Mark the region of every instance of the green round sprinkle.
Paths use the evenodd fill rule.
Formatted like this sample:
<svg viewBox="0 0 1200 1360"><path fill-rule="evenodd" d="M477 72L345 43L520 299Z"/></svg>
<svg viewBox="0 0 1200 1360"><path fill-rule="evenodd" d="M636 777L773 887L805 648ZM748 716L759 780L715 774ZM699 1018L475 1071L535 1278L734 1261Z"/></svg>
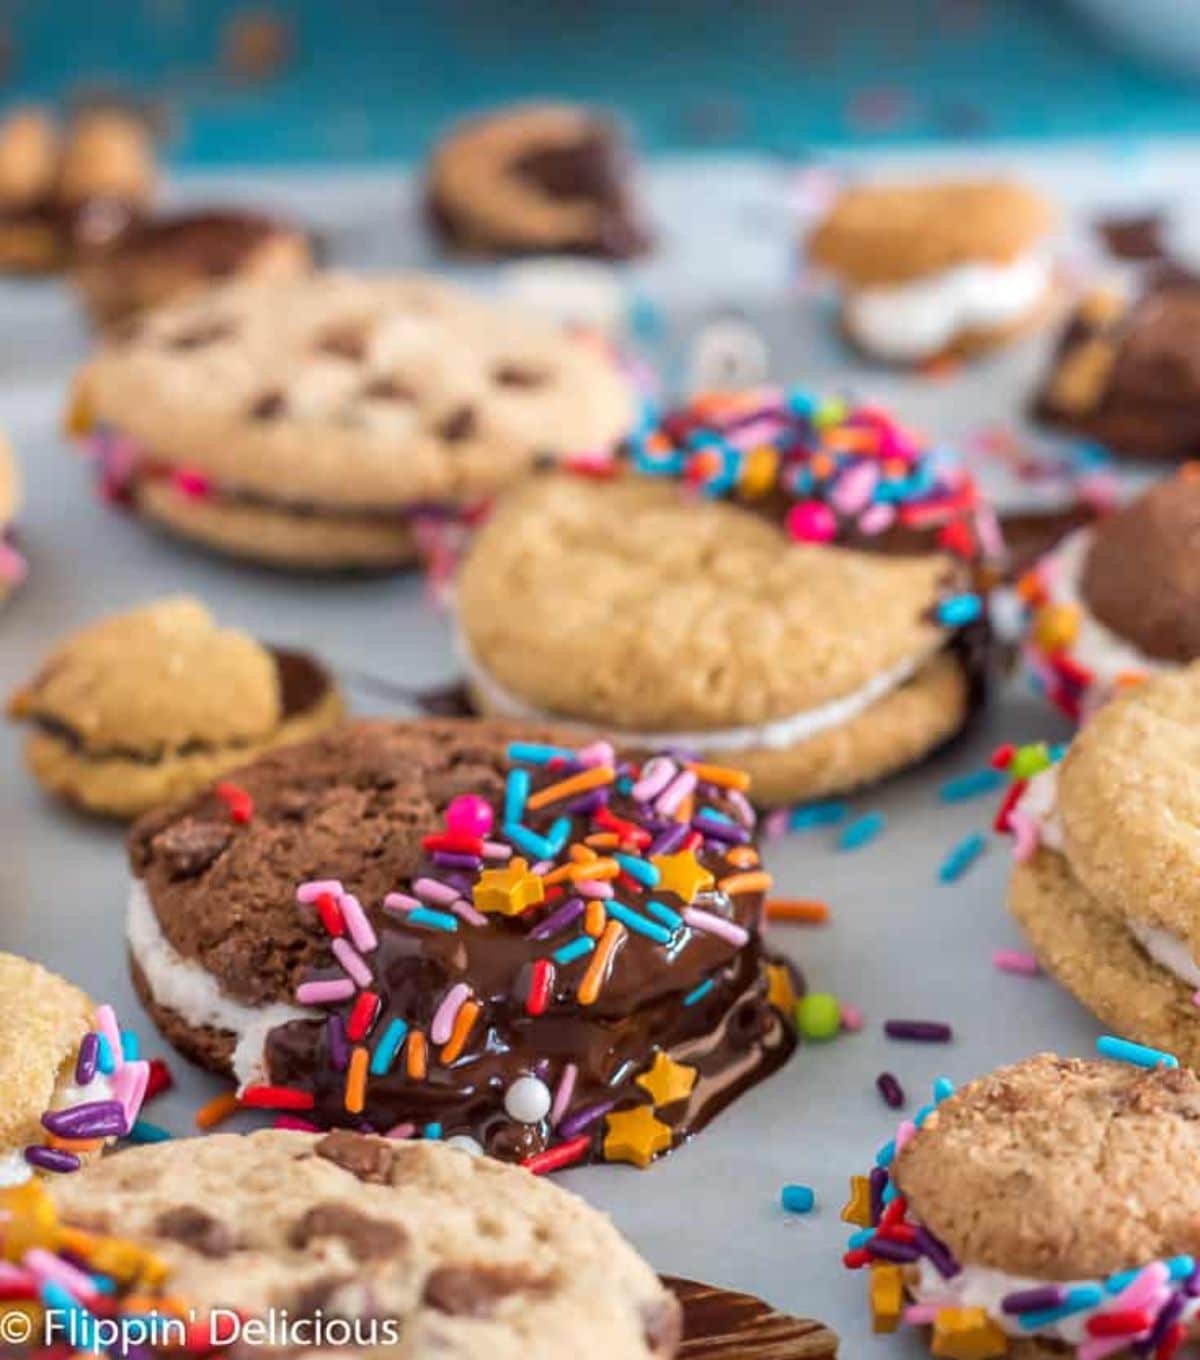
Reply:
<svg viewBox="0 0 1200 1360"><path fill-rule="evenodd" d="M1045 743L1036 743L1020 747L1014 754L1010 766L1010 774L1015 779L1027 779L1049 767L1052 762Z"/></svg>
<svg viewBox="0 0 1200 1360"><path fill-rule="evenodd" d="M780 1199L783 1209L789 1212L803 1214L811 1212L815 1204L815 1194L812 1188L802 1185L790 1184L784 1186L781 1191Z"/></svg>
<svg viewBox="0 0 1200 1360"><path fill-rule="evenodd" d="M826 1040L835 1037L841 1029L841 1011L836 997L828 993L808 993L797 1002L795 1012L796 1023L803 1036L812 1040Z"/></svg>

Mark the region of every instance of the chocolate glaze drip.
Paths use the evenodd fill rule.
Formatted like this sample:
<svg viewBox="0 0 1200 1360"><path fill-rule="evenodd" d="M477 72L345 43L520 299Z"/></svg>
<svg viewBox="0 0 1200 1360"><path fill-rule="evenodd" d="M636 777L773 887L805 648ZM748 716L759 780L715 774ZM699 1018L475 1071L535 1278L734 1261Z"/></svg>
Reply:
<svg viewBox="0 0 1200 1360"><path fill-rule="evenodd" d="M267 217L239 210L210 209L169 215L136 223L123 237L110 256L110 262L123 264L132 259L177 259L215 278L234 272L249 253L272 237L279 228Z"/></svg>
<svg viewBox="0 0 1200 1360"><path fill-rule="evenodd" d="M683 1336L676 1360L834 1360L838 1350L837 1336L820 1322L779 1312L755 1296L681 1278L664 1275L663 1284L675 1294L683 1309Z"/></svg>

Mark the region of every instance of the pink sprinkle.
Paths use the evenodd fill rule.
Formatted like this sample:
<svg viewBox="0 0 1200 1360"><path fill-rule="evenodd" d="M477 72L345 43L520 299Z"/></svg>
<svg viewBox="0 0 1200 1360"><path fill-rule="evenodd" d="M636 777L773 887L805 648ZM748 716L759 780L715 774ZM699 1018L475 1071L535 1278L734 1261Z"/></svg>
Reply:
<svg viewBox="0 0 1200 1360"><path fill-rule="evenodd" d="M354 945L363 953L370 953L378 947L378 939L358 899L350 894L344 894L338 902Z"/></svg>
<svg viewBox="0 0 1200 1360"><path fill-rule="evenodd" d="M849 467L836 481L830 499L835 509L847 516L854 516L869 506L878 481L878 470L874 463L863 461Z"/></svg>
<svg viewBox="0 0 1200 1360"><path fill-rule="evenodd" d="M503 843L492 841L485 841L483 847L483 857L489 860L508 860L513 854L512 847Z"/></svg>
<svg viewBox="0 0 1200 1360"><path fill-rule="evenodd" d="M183 469L178 469L172 474L171 479L172 484L179 493L190 499L203 499L210 493L210 482L203 474Z"/></svg>
<svg viewBox="0 0 1200 1360"><path fill-rule="evenodd" d="M98 1007L95 1014L95 1027L105 1037L111 1048L114 1062L118 1071L123 1063L123 1051L119 1027L113 1007L107 1003Z"/></svg>
<svg viewBox="0 0 1200 1360"><path fill-rule="evenodd" d="M15 586L25 580L28 573L28 567L25 559L8 544L0 541L0 580Z"/></svg>
<svg viewBox="0 0 1200 1360"><path fill-rule="evenodd" d="M1165 1292L1169 1279L1169 1268L1164 1261L1156 1261L1144 1267L1132 1281L1112 1299L1112 1307L1119 1310L1140 1308L1149 1304L1151 1300Z"/></svg>
<svg viewBox="0 0 1200 1360"><path fill-rule="evenodd" d="M998 949L993 952L992 959L994 967L1000 971L1027 976L1037 976L1040 972L1040 966L1036 958L1028 952L1011 949Z"/></svg>
<svg viewBox="0 0 1200 1360"><path fill-rule="evenodd" d="M1200 991L1198 991L1193 994L1192 999L1193 1004L1200 1007Z"/></svg>
<svg viewBox="0 0 1200 1360"><path fill-rule="evenodd" d="M0 1260L0 1287L11 1286L15 1288L28 1287L33 1279L29 1273L6 1261Z"/></svg>
<svg viewBox="0 0 1200 1360"><path fill-rule="evenodd" d="M1085 1338L1080 1344L1076 1353L1079 1360L1105 1360L1110 1356L1117 1355L1128 1348L1130 1336L1112 1336L1108 1337Z"/></svg>
<svg viewBox="0 0 1200 1360"><path fill-rule="evenodd" d="M138 1060L126 1064L111 1077L111 1085L114 1098L122 1104L125 1115L125 1128L127 1133L131 1130L138 1117L145 1095L149 1080L150 1069L148 1061Z"/></svg>
<svg viewBox="0 0 1200 1360"><path fill-rule="evenodd" d="M736 923L714 914L692 907L685 907L682 914L686 922L694 928L716 936L737 947L743 947L750 937L748 931Z"/></svg>
<svg viewBox="0 0 1200 1360"><path fill-rule="evenodd" d="M403 1140L412 1138L416 1132L416 1125L410 1122L397 1124L385 1132L384 1137L391 1139Z"/></svg>
<svg viewBox="0 0 1200 1360"><path fill-rule="evenodd" d="M536 862L532 867L531 872L538 876L543 876L547 874L557 867L558 867L553 859L544 859Z"/></svg>
<svg viewBox="0 0 1200 1360"><path fill-rule="evenodd" d="M566 1112L574 1092L578 1071L577 1066L573 1063L567 1063L563 1070L553 1101L549 1118L552 1127L556 1127L561 1121Z"/></svg>
<svg viewBox="0 0 1200 1360"><path fill-rule="evenodd" d="M768 814L763 827L764 838L771 841L781 839L788 831L788 813L787 808L775 810Z"/></svg>
<svg viewBox="0 0 1200 1360"><path fill-rule="evenodd" d="M459 896L458 890L436 880L427 877L413 881L413 890L423 901L433 903L440 906L450 906Z"/></svg>
<svg viewBox="0 0 1200 1360"><path fill-rule="evenodd" d="M574 884L576 892L583 897L605 900L612 898L614 890L608 881L600 880L581 880Z"/></svg>
<svg viewBox="0 0 1200 1360"><path fill-rule="evenodd" d="M277 1129L309 1133L320 1131L319 1126L296 1115L285 1113L277 1115L273 1122L273 1127Z"/></svg>
<svg viewBox="0 0 1200 1360"><path fill-rule="evenodd" d="M975 526L980 545L986 556L998 560L1002 559L1006 552L1005 541L995 512L989 507L981 507L976 511Z"/></svg>
<svg viewBox="0 0 1200 1360"><path fill-rule="evenodd" d="M344 890L342 883L337 880L316 880L303 883L296 889L296 901L305 904L314 904L321 895L331 895L339 899L343 896Z"/></svg>
<svg viewBox="0 0 1200 1360"><path fill-rule="evenodd" d="M858 519L857 527L864 535L873 536L882 533L890 527L894 521L896 512L893 505L886 503L878 503L867 508Z"/></svg>
<svg viewBox="0 0 1200 1360"><path fill-rule="evenodd" d="M862 1011L853 1005L839 1001L839 1006L842 1029L848 1032L856 1033L861 1031L864 1021Z"/></svg>
<svg viewBox="0 0 1200 1360"><path fill-rule="evenodd" d="M35 1247L28 1250L23 1257L23 1263L31 1274L35 1276L39 1283L53 1282L60 1285L79 1301L90 1302L96 1298L97 1291L93 1282L87 1274L43 1248Z"/></svg>
<svg viewBox="0 0 1200 1360"><path fill-rule="evenodd" d="M667 786L677 771L677 766L668 757L656 756L647 761L643 767L641 777L632 787L631 794L635 800L643 802L651 800Z"/></svg>
<svg viewBox="0 0 1200 1360"><path fill-rule="evenodd" d="M899 1125L895 1138L895 1149L898 1154L915 1136L917 1131L915 1123L911 1120L905 1120Z"/></svg>
<svg viewBox="0 0 1200 1360"><path fill-rule="evenodd" d="M907 1324L918 1326L931 1325L935 1322L937 1314L940 1309L940 1304L916 1304L908 1306L904 1312L904 1320Z"/></svg>
<svg viewBox="0 0 1200 1360"><path fill-rule="evenodd" d="M694 790L698 782L698 777L694 772L686 770L680 772L662 793L658 797L654 808L661 816L671 816Z"/></svg>
<svg viewBox="0 0 1200 1360"><path fill-rule="evenodd" d="M454 1022L464 1003L470 995L470 987L465 983L458 983L450 989L436 1010L430 1028L430 1036L433 1042L439 1045L447 1043L451 1036Z"/></svg>
<svg viewBox="0 0 1200 1360"><path fill-rule="evenodd" d="M487 918L462 897L450 904L450 910L461 919L476 927L482 927L487 925Z"/></svg>
<svg viewBox="0 0 1200 1360"><path fill-rule="evenodd" d="M408 912L420 908L421 904L417 899L402 893L394 892L388 894L384 899L383 905L385 910L396 912Z"/></svg>
<svg viewBox="0 0 1200 1360"><path fill-rule="evenodd" d="M1024 863L1030 859L1037 850L1039 838L1035 822L1026 814L1021 812L1017 806L1008 812L1007 827L1013 839L1013 857L1019 863Z"/></svg>
<svg viewBox="0 0 1200 1360"><path fill-rule="evenodd" d="M824 543L833 539L837 531L837 520L832 510L821 501L801 501L792 506L786 517L786 527L791 537L799 542Z"/></svg>
<svg viewBox="0 0 1200 1360"><path fill-rule="evenodd" d="M749 828L754 828L756 821L756 815L749 801L741 791L736 789L731 789L726 791L726 797L729 804L734 810L743 826Z"/></svg>
<svg viewBox="0 0 1200 1360"><path fill-rule="evenodd" d="M600 740L592 743L575 752L577 758L586 768L591 768L607 766L611 767L615 766L615 751L610 742Z"/></svg>
<svg viewBox="0 0 1200 1360"><path fill-rule="evenodd" d="M295 998L299 1005L325 1005L346 1000L353 996L356 990L355 985L349 978L308 981L297 986Z"/></svg>
<svg viewBox="0 0 1200 1360"><path fill-rule="evenodd" d="M342 937L332 940L332 952L347 974L361 987L365 988L369 986L372 980L372 972L347 940Z"/></svg>

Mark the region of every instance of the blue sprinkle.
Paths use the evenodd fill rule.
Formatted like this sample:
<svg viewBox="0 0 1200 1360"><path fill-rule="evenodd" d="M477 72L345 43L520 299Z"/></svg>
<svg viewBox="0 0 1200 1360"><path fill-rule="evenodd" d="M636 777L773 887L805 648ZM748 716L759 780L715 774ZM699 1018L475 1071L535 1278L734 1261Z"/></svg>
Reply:
<svg viewBox="0 0 1200 1360"><path fill-rule="evenodd" d="M122 1030L120 1036L123 1061L130 1062L137 1061L139 1057L140 1047L137 1034L130 1030Z"/></svg>
<svg viewBox="0 0 1200 1360"><path fill-rule="evenodd" d="M680 929L684 924L682 916L664 903L652 899L645 903L646 910L673 931Z"/></svg>
<svg viewBox="0 0 1200 1360"><path fill-rule="evenodd" d="M423 1132L423 1138L430 1140L439 1140L442 1136L443 1127L441 1123L437 1122L431 1122L424 1127Z"/></svg>
<svg viewBox="0 0 1200 1360"><path fill-rule="evenodd" d="M811 1212L815 1205L815 1193L811 1187L795 1184L784 1185L781 1191L780 1200L783 1209L790 1213L805 1214Z"/></svg>
<svg viewBox="0 0 1200 1360"><path fill-rule="evenodd" d="M875 1236L875 1229L870 1227L866 1227L857 1230L851 1234L847 1241L847 1249L854 1250L861 1248Z"/></svg>
<svg viewBox="0 0 1200 1360"><path fill-rule="evenodd" d="M894 1159L896 1154L895 1140L890 1140L878 1150L875 1160L876 1165L882 1168L889 1166Z"/></svg>
<svg viewBox="0 0 1200 1360"><path fill-rule="evenodd" d="M647 887L652 888L657 887L660 880L660 872L653 864L646 860L625 853L617 852L612 856L630 876Z"/></svg>
<svg viewBox="0 0 1200 1360"><path fill-rule="evenodd" d="M997 791L1007 783L1007 777L1004 771L985 767L978 770L949 779L942 784L939 790L939 799L944 802L958 802Z"/></svg>
<svg viewBox="0 0 1200 1360"><path fill-rule="evenodd" d="M510 771L507 779L504 806L504 823L519 823L523 814L530 789L531 782L529 772L518 768Z"/></svg>
<svg viewBox="0 0 1200 1360"><path fill-rule="evenodd" d="M1196 1266L1195 1258L1189 1255L1181 1255L1168 1259L1167 1264L1171 1280L1176 1281L1185 1279L1192 1274Z"/></svg>
<svg viewBox="0 0 1200 1360"><path fill-rule="evenodd" d="M610 899L605 905L609 916L619 921L631 930L663 945L669 945L674 935L671 931L635 911L619 901Z"/></svg>
<svg viewBox="0 0 1200 1360"><path fill-rule="evenodd" d="M834 825L844 820L848 812L847 804L839 801L827 801L801 805L790 810L787 823L789 830L802 830L820 826Z"/></svg>
<svg viewBox="0 0 1200 1360"><path fill-rule="evenodd" d="M939 623L947 627L957 627L973 622L982 616L983 608L980 596L974 594L960 594L941 601L937 606L936 615Z"/></svg>
<svg viewBox="0 0 1200 1360"><path fill-rule="evenodd" d="M104 1034L98 1033L97 1068L102 1074L110 1075L116 1071L116 1060L111 1044Z"/></svg>
<svg viewBox="0 0 1200 1360"><path fill-rule="evenodd" d="M982 855L987 845L987 838L982 832L974 832L965 837L947 854L940 867L938 874L939 881L944 884L955 882L964 875L974 862Z"/></svg>
<svg viewBox="0 0 1200 1360"><path fill-rule="evenodd" d="M1075 1313L1096 1307L1103 1301L1103 1289L1097 1284L1083 1284L1068 1288L1063 1304L1052 1307L1020 1314L1018 1320L1020 1325L1025 1329L1030 1330L1043 1327Z"/></svg>
<svg viewBox="0 0 1200 1360"><path fill-rule="evenodd" d="M939 1103L953 1094L955 1090L955 1085L948 1077L940 1076L933 1082L933 1093L935 1102Z"/></svg>
<svg viewBox="0 0 1200 1360"><path fill-rule="evenodd" d="M503 835L519 848L538 860L555 858L557 852L550 841L518 823L506 822L503 828Z"/></svg>
<svg viewBox="0 0 1200 1360"><path fill-rule="evenodd" d="M893 1181L889 1180L884 1187L881 1195L881 1199L884 1206L889 1204L899 1197L899 1192Z"/></svg>
<svg viewBox="0 0 1200 1360"><path fill-rule="evenodd" d="M1107 1278L1104 1285L1105 1290L1111 1294L1116 1294L1121 1292L1141 1274L1143 1267L1137 1267L1114 1273Z"/></svg>
<svg viewBox="0 0 1200 1360"><path fill-rule="evenodd" d="M1136 1066L1150 1069L1160 1067L1175 1068L1179 1066L1178 1059L1173 1055L1111 1035L1104 1035L1097 1040L1097 1049L1101 1056L1129 1063Z"/></svg>
<svg viewBox="0 0 1200 1360"><path fill-rule="evenodd" d="M563 966L591 953L595 946L593 939L586 935L580 935L559 948L551 956L555 963Z"/></svg>
<svg viewBox="0 0 1200 1360"><path fill-rule="evenodd" d="M424 926L430 929L450 933L458 931L458 920L454 915L424 907L413 909L406 913L403 919L410 924Z"/></svg>
<svg viewBox="0 0 1200 1360"><path fill-rule="evenodd" d="M544 858L555 858L564 848L571 833L572 827L571 819L565 815L555 820L549 829L545 838L545 842L550 848L550 853Z"/></svg>
<svg viewBox="0 0 1200 1360"><path fill-rule="evenodd" d="M916 1127L920 1128L934 1111L936 1108L936 1103L930 1103L921 1107L914 1116L913 1122Z"/></svg>
<svg viewBox="0 0 1200 1360"><path fill-rule="evenodd" d="M514 742L509 745L507 754L510 761L542 766L548 764L555 760L570 760L574 758L574 752L567 748L556 746L532 743Z"/></svg>
<svg viewBox="0 0 1200 1360"><path fill-rule="evenodd" d="M164 1142L172 1139L171 1133L159 1126L143 1119L139 1119L134 1124L128 1136L131 1141L136 1144L151 1144Z"/></svg>
<svg viewBox="0 0 1200 1360"><path fill-rule="evenodd" d="M837 844L838 850L849 851L856 850L865 846L875 839L884 829L886 822L885 814L875 811L859 816L843 829L838 838Z"/></svg>
<svg viewBox="0 0 1200 1360"><path fill-rule="evenodd" d="M385 1076L389 1070L408 1033L408 1025L404 1020L397 1017L392 1019L386 1028L373 1053L369 1069L373 1076Z"/></svg>
<svg viewBox="0 0 1200 1360"><path fill-rule="evenodd" d="M632 792L634 785L634 781L628 776L623 776L617 780L617 791L624 796L629 796Z"/></svg>
<svg viewBox="0 0 1200 1360"><path fill-rule="evenodd" d="M710 978L702 982L683 998L683 1005L689 1007L696 1004L712 991L715 985L714 980Z"/></svg>

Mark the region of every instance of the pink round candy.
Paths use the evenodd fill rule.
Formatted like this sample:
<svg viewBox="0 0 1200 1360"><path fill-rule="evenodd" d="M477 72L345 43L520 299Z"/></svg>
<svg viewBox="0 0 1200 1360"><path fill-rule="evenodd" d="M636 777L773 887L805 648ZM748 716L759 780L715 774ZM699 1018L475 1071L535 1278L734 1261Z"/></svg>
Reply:
<svg viewBox="0 0 1200 1360"><path fill-rule="evenodd" d="M493 810L485 799L477 795L468 794L456 796L449 804L446 811L446 823L448 831L454 834L482 837L489 834L493 825Z"/></svg>
<svg viewBox="0 0 1200 1360"><path fill-rule="evenodd" d="M792 538L802 542L828 542L834 538L837 528L836 516L828 506L819 501L804 501L796 504L789 510L786 521L787 529Z"/></svg>

